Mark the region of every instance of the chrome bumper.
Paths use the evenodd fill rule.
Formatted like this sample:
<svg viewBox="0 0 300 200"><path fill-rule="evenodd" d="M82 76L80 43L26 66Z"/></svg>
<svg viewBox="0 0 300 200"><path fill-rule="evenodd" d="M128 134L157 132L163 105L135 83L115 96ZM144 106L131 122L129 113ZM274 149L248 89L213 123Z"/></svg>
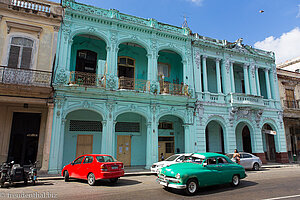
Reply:
<svg viewBox="0 0 300 200"><path fill-rule="evenodd" d="M180 185L167 182L169 181L160 180L159 178L155 181L161 185L165 186L166 187L177 189L185 189L186 187L186 185Z"/></svg>

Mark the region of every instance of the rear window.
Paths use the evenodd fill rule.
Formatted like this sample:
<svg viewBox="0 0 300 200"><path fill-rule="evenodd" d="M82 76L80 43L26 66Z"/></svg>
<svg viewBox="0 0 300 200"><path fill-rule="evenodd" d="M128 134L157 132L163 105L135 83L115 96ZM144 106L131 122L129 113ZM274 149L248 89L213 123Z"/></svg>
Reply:
<svg viewBox="0 0 300 200"><path fill-rule="evenodd" d="M196 157L192 156L185 156L184 162L192 162L200 164L204 161L202 160L204 159Z"/></svg>
<svg viewBox="0 0 300 200"><path fill-rule="evenodd" d="M114 157L109 156L96 156L96 158L98 161L99 162L115 162L118 161L113 158Z"/></svg>
<svg viewBox="0 0 300 200"><path fill-rule="evenodd" d="M169 157L164 161L173 161L180 155L173 155Z"/></svg>

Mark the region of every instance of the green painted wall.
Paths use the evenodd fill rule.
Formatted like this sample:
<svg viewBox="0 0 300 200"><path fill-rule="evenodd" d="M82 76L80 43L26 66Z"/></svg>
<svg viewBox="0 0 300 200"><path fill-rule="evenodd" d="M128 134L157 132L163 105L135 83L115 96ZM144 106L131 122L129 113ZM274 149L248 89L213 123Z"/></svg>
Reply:
<svg viewBox="0 0 300 200"><path fill-rule="evenodd" d="M211 121L207 126L208 131L209 145L209 151L212 152L222 152L222 144L221 131L222 127L216 122L215 121Z"/></svg>
<svg viewBox="0 0 300 200"><path fill-rule="evenodd" d="M102 133L100 132L91 132L73 131L69 131L70 124L70 120L77 120L98 121L102 121L102 117L98 113L86 110L79 110L72 112L67 116L66 121L64 141L64 146L67 148L64 148L63 157L63 166L67 164L68 164L75 159L76 155L77 135L93 135L93 153L101 153L101 143Z"/></svg>
<svg viewBox="0 0 300 200"><path fill-rule="evenodd" d="M173 83L173 80L177 80L178 79L180 85L183 81L183 68L181 56L175 53L170 52L160 51L159 53L158 62L171 64L170 65L170 77L165 77L165 81L170 81L168 82Z"/></svg>

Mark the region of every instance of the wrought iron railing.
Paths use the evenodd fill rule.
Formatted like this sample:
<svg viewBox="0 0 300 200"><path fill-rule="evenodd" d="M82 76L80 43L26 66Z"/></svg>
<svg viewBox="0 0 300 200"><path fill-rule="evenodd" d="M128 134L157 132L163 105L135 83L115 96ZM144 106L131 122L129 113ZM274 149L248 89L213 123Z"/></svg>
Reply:
<svg viewBox="0 0 300 200"><path fill-rule="evenodd" d="M149 81L141 79L130 78L126 77L119 77L119 89L123 89L139 91L146 92L144 91L149 91Z"/></svg>
<svg viewBox="0 0 300 200"><path fill-rule="evenodd" d="M172 83L162 80L159 81L160 85L160 94L165 94L178 95L182 95L189 96L188 86L183 84L178 84Z"/></svg>
<svg viewBox="0 0 300 200"><path fill-rule="evenodd" d="M52 73L47 71L33 70L29 69L13 68L4 66L0 66L0 83L6 84L23 85L35 86L46 87L50 87L51 83Z"/></svg>
<svg viewBox="0 0 300 200"><path fill-rule="evenodd" d="M299 109L299 102L300 100L296 101L296 100L287 101L289 100L284 100L283 103L284 103L284 107L286 108L295 109Z"/></svg>
<svg viewBox="0 0 300 200"><path fill-rule="evenodd" d="M91 73L75 71L71 71L70 74L69 84L81 86L90 86L101 87L105 88L106 78L104 75L100 75L95 73Z"/></svg>

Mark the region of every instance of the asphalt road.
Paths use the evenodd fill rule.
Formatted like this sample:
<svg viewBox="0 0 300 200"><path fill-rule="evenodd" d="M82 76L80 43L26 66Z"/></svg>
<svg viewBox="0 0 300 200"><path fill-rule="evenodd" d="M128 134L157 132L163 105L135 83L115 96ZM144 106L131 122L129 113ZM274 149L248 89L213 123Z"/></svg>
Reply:
<svg viewBox="0 0 300 200"><path fill-rule="evenodd" d="M66 183L62 180L55 180L41 181L35 186L25 186L22 184L17 184L12 187L0 188L0 199L31 199L44 198L80 200L95 199L102 199L106 200L123 199L145 200L150 199L210 199L215 200L219 199L223 200L225 199L236 200L245 199L249 200L254 199L267 199L271 200L282 199L300 199L300 167L284 168L267 169L257 172L247 171L248 177L242 180L240 186L233 188L229 184L203 188L198 192L196 196L189 197L178 191L167 191L161 186L155 182L156 176L140 176L124 177L115 185L109 183L105 181L101 181L95 186L91 187L84 181L76 180Z"/></svg>

